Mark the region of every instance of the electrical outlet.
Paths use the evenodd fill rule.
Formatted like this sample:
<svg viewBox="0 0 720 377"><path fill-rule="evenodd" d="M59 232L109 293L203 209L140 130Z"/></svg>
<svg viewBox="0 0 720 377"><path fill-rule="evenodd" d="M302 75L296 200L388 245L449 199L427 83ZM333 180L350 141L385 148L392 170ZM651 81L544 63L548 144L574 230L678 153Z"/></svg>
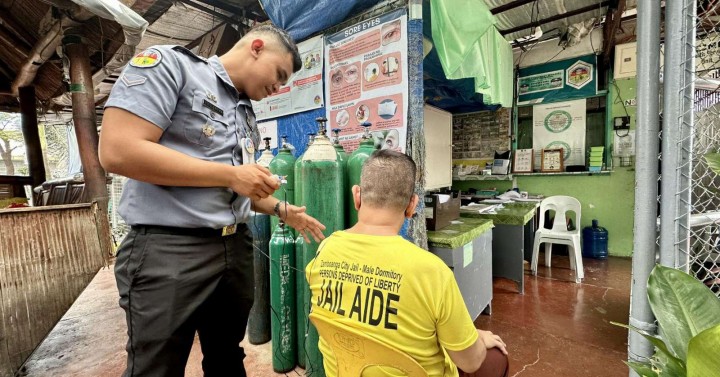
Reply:
<svg viewBox="0 0 720 377"><path fill-rule="evenodd" d="M620 117L615 117L613 123L613 130L617 131L620 130L629 130L630 126L630 117L628 116L624 116Z"/></svg>

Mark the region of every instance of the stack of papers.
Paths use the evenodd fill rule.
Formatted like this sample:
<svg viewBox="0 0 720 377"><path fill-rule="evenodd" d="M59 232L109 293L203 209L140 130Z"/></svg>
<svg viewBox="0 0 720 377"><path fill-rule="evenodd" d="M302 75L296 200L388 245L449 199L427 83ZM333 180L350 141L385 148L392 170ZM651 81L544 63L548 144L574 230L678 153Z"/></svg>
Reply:
<svg viewBox="0 0 720 377"><path fill-rule="evenodd" d="M499 206L495 204L475 203L470 203L469 205L460 207L461 211L467 212L480 213L494 213Z"/></svg>

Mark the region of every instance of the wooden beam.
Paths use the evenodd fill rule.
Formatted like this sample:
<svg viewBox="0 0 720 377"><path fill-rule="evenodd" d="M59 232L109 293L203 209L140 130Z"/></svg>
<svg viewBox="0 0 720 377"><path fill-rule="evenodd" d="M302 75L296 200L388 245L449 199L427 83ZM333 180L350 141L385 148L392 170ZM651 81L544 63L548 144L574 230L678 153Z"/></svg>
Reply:
<svg viewBox="0 0 720 377"><path fill-rule="evenodd" d="M14 176L0 175L0 184L23 185L32 185L33 181L32 177L26 176Z"/></svg>
<svg viewBox="0 0 720 377"><path fill-rule="evenodd" d="M614 51L615 43L615 34L620 26L622 21L622 14L625 10L626 6L626 0L618 0L617 7L616 9L612 9L608 8L603 28L603 43L602 62L605 68L610 64L610 59Z"/></svg>
<svg viewBox="0 0 720 377"><path fill-rule="evenodd" d="M229 3L216 0L196 0L199 2L207 5L216 7L223 10L234 14L240 16L244 13L244 9L242 8L231 5Z"/></svg>
<svg viewBox="0 0 720 377"><path fill-rule="evenodd" d="M536 1L537 0L516 0L509 3L499 6L490 10L493 15L501 13Z"/></svg>
<svg viewBox="0 0 720 377"><path fill-rule="evenodd" d="M607 6L612 2L607 0L597 4L595 4L577 9L573 11L561 14L556 15L548 18L533 22L509 29L504 30L500 30L501 35L506 36L504 35L510 34L524 30L533 28L552 22L584 13L592 11L596 11L600 8Z"/></svg>
<svg viewBox="0 0 720 377"><path fill-rule="evenodd" d="M234 25L243 24L240 18L236 19L226 16L226 15L204 6L189 0L179 0L180 2L189 6L195 8L213 16L217 17L226 22Z"/></svg>
<svg viewBox="0 0 720 377"><path fill-rule="evenodd" d="M5 11L0 12L0 25L14 34L18 39L21 42L27 46L33 46L35 39L30 33L15 20L9 16L9 12Z"/></svg>
<svg viewBox="0 0 720 377"><path fill-rule="evenodd" d="M12 51L19 57L18 62L24 60L29 54L31 46L27 45L16 39L17 37L10 34L1 28L0 29L0 45L3 45L8 51Z"/></svg>

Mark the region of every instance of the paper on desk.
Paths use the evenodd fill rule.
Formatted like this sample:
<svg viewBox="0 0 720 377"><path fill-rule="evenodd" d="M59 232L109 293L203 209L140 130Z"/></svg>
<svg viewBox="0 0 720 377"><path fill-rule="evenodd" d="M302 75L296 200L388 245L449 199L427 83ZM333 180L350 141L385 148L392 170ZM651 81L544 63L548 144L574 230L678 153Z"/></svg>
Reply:
<svg viewBox="0 0 720 377"><path fill-rule="evenodd" d="M492 204L474 203L470 203L469 205L459 207L462 208L460 209L466 212L485 213L494 211L497 207L497 205Z"/></svg>
<svg viewBox="0 0 720 377"><path fill-rule="evenodd" d="M449 201L451 197L450 195L446 194L439 194L437 195L438 199L438 202L441 203L445 203Z"/></svg>

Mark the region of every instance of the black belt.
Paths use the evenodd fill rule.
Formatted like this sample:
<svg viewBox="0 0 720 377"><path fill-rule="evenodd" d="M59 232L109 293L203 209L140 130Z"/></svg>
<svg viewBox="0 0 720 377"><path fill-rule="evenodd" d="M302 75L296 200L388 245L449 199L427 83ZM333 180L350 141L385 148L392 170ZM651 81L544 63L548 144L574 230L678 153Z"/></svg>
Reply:
<svg viewBox="0 0 720 377"><path fill-rule="evenodd" d="M181 235L199 237L215 237L228 236L234 234L238 231L238 227L246 225L244 224L235 224L218 229L210 228L189 228L168 226L146 225L140 225L132 226L131 229L139 233L169 234L174 235Z"/></svg>

